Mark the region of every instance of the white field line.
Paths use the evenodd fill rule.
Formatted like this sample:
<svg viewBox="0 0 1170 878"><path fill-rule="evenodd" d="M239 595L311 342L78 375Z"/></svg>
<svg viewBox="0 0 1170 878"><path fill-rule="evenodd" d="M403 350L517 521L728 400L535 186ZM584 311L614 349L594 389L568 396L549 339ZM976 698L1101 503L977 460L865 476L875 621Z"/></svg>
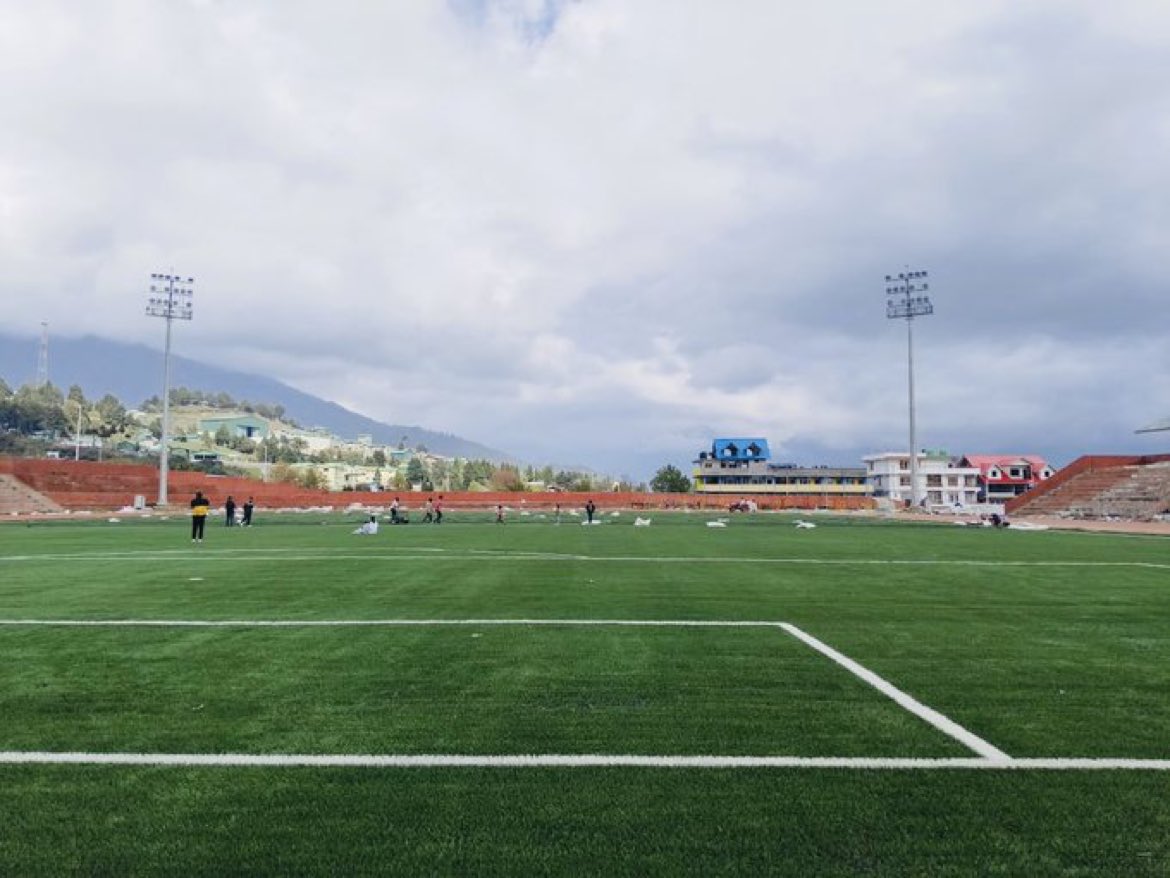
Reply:
<svg viewBox="0 0 1170 878"><path fill-rule="evenodd" d="M155 619L0 619L0 626L61 627L189 627L200 628L235 627L258 628L440 626L614 626L647 627L776 628L782 624L774 621L726 620L556 619L544 618L523 619L484 618L480 619L401 619L209 620Z"/></svg>
<svg viewBox="0 0 1170 878"><path fill-rule="evenodd" d="M649 627L735 627L780 628L835 661L897 703L979 754L981 758L908 758L748 756L675 756L587 754L491 755L215 754L103 753L27 751L0 751L0 764L102 764L212 766L493 767L603 767L614 766L682 768L836 768L870 770L947 769L1090 770L1170 770L1170 760L1090 758L1013 758L900 690L877 675L793 625L777 621L727 620L508 619L264 620L66 620L0 619L0 625L21 626L123 627L260 627L433 626L612 626Z"/></svg>
<svg viewBox="0 0 1170 878"><path fill-rule="evenodd" d="M986 759L997 762L1010 761L1010 756L967 730L944 715L923 704L868 669L799 628L788 623L780 623L779 627L837 663L890 698L901 706Z"/></svg>
<svg viewBox="0 0 1170 878"><path fill-rule="evenodd" d="M537 626L600 626L710 628L780 628L840 665L907 710L986 759L1001 761L1009 759L1008 755L962 727L944 715L926 706L873 672L790 623L756 620L673 620L601 619L487 619L409 619L207 620L159 619L0 619L0 626L109 628L114 627L187 628L322 628L330 627Z"/></svg>
<svg viewBox="0 0 1170 878"><path fill-rule="evenodd" d="M144 561L149 562L176 561L187 565L193 560L239 562L249 561L276 562L329 561L345 560L380 561L425 560L429 562L450 561L563 561L609 563L791 565L832 566L879 566L1013 568L1127 568L1169 570L1170 563L1134 561L1014 561L971 559L859 559L791 557L771 558L747 557L721 557L599 556L557 553L511 553L490 551L434 552L413 548L402 552L283 552L271 550L235 550L193 549L138 552L82 553L55 553L0 556L0 563L51 561Z"/></svg>
<svg viewBox="0 0 1170 878"><path fill-rule="evenodd" d="M727 769L766 768L872 770L942 770L1085 771L1113 770L1132 771L1170 771L1170 759L1076 758L1031 758L995 760L979 758L925 758L666 755L546 754L471 755L457 754L341 754L155 753L0 751L0 764L177 766L186 767L307 767L418 768L578 768L633 767L687 769Z"/></svg>

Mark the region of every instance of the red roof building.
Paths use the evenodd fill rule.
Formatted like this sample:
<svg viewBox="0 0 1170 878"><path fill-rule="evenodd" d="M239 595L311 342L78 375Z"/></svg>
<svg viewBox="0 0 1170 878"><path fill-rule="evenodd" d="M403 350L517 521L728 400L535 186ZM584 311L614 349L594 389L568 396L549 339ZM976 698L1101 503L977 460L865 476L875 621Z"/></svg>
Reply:
<svg viewBox="0 0 1170 878"><path fill-rule="evenodd" d="M1033 455L967 455L962 458L961 465L980 469L979 482L983 502L1002 502L1024 493L1039 483L1053 476L1056 472L1043 458Z"/></svg>

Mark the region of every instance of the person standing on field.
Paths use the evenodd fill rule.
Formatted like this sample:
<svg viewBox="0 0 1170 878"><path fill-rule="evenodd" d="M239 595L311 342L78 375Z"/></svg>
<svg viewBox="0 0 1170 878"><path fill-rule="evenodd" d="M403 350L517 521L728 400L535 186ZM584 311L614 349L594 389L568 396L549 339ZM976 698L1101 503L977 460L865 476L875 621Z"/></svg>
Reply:
<svg viewBox="0 0 1170 878"><path fill-rule="evenodd" d="M225 504L225 526L230 527L235 524L235 520L236 504L232 496L228 495Z"/></svg>
<svg viewBox="0 0 1170 878"><path fill-rule="evenodd" d="M252 517L254 509L254 502L252 497L249 497L243 508L243 516L241 526L248 527L252 525Z"/></svg>
<svg viewBox="0 0 1170 878"><path fill-rule="evenodd" d="M192 528L191 533L193 542L202 543L206 519L210 509L210 503L198 489L190 503L192 522Z"/></svg>
<svg viewBox="0 0 1170 878"><path fill-rule="evenodd" d="M442 507L443 505L443 495L439 495L437 499L434 503L434 524L441 524L443 515Z"/></svg>
<svg viewBox="0 0 1170 878"><path fill-rule="evenodd" d="M592 524L596 508L593 500L589 499L585 505L585 510L587 517L587 523Z"/></svg>

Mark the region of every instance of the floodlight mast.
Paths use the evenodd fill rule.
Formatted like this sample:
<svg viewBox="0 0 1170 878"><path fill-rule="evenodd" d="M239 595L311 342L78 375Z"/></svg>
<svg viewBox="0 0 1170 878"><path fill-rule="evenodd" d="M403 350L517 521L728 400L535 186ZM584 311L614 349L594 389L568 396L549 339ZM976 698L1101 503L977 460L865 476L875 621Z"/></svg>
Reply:
<svg viewBox="0 0 1170 878"><path fill-rule="evenodd" d="M929 288L927 271L912 271L908 270L893 276L886 274L887 312L888 319L905 319L907 325L909 425L910 501L911 508L917 508L919 503L918 454L917 450L913 342L913 322L915 317L933 314L933 307L926 293Z"/></svg>
<svg viewBox="0 0 1170 878"><path fill-rule="evenodd" d="M146 310L148 316L163 317L166 321L164 360L164 373L163 410L161 423L158 506L165 507L168 502L169 430L170 352L173 320L191 320L193 315L192 299L194 278L156 273L151 275L150 296Z"/></svg>

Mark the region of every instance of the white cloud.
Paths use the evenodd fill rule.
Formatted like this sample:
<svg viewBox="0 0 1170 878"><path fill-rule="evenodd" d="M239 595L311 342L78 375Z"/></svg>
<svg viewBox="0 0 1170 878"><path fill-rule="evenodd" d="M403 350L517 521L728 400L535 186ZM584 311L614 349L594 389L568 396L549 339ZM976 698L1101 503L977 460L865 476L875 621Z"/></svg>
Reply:
<svg viewBox="0 0 1170 878"><path fill-rule="evenodd" d="M554 454L587 436L575 459L620 468L624 448L677 459L698 449L703 429L767 434L778 448L826 455L897 443L904 414L899 327L883 320L881 276L908 261L935 272L937 315L922 326L923 355L946 352L948 371L923 375L924 437L961 424L983 445L1003 435L1040 450L1126 435L1124 428L1086 437L1089 426L1164 415L1166 360L1131 353L1166 348L1166 329L1150 319L1165 299L1170 91L1162 74L1170 44L1170 12L1155 2L926 3L654 2L521 0L350 4L226 2L58 2L0 4L0 329L31 335L45 318L58 334L92 333L156 343L160 327L140 316L149 272L172 267L196 275L196 320L182 332L176 349L262 371L380 418L449 430L523 454ZM1117 381L1164 395L1116 394ZM994 399L994 428L978 418Z"/></svg>

